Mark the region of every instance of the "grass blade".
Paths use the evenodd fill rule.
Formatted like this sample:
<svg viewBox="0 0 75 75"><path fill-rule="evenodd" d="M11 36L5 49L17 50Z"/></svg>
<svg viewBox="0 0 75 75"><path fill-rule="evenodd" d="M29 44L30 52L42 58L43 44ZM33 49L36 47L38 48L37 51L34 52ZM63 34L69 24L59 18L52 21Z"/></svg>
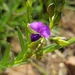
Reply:
<svg viewBox="0 0 75 75"><path fill-rule="evenodd" d="M20 29L19 28L18 26L17 29L17 30L19 38L22 51L19 53L16 59L17 60L18 60L22 57L25 52L26 54L27 49L26 48L26 44L24 40Z"/></svg>
<svg viewBox="0 0 75 75"><path fill-rule="evenodd" d="M14 55L15 54L12 54L12 58L10 63L9 64L10 66L14 65L14 63L15 59L13 58L15 58Z"/></svg>
<svg viewBox="0 0 75 75"><path fill-rule="evenodd" d="M25 40L24 40L20 29L19 28L18 26L17 29L17 30L20 42L21 48L23 52L26 52L25 48L26 48Z"/></svg>
<svg viewBox="0 0 75 75"><path fill-rule="evenodd" d="M6 49L4 55L2 62L2 65L6 65L9 57L10 48L10 44L7 44Z"/></svg>

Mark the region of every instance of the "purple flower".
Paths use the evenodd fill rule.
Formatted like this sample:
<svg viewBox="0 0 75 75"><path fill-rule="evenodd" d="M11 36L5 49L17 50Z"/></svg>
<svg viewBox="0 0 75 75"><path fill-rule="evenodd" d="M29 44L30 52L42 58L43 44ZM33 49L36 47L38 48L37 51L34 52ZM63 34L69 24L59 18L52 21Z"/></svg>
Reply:
<svg viewBox="0 0 75 75"><path fill-rule="evenodd" d="M41 22L34 22L30 23L30 28L36 32L36 34L32 34L31 36L31 40L35 37L36 40L34 41L38 40L42 35L44 38L49 38L50 34L50 30L49 26L46 25Z"/></svg>

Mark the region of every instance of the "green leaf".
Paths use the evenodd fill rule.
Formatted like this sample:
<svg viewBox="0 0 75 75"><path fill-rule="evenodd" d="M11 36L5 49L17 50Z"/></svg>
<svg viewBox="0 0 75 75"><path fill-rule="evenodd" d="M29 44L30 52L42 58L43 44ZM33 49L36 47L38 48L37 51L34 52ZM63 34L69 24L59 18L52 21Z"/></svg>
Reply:
<svg viewBox="0 0 75 75"><path fill-rule="evenodd" d="M42 52L45 54L53 51L62 47L62 46L59 45L55 43L53 44L52 44L43 48L44 51Z"/></svg>
<svg viewBox="0 0 75 75"><path fill-rule="evenodd" d="M23 56L24 54L24 52L22 51L20 52L19 53L17 57L16 56L16 61L20 60Z"/></svg>
<svg viewBox="0 0 75 75"><path fill-rule="evenodd" d="M21 48L23 52L26 52L25 48L26 49L25 39L24 41L22 33L19 27L17 27L17 30L20 42Z"/></svg>
<svg viewBox="0 0 75 75"><path fill-rule="evenodd" d="M15 54L12 54L12 58L10 63L9 64L11 67L14 63L15 60L14 57L15 59L14 55Z"/></svg>
<svg viewBox="0 0 75 75"><path fill-rule="evenodd" d="M19 38L22 51L19 53L16 59L18 60L19 59L23 56L24 52L25 54L27 50L25 40L24 40L20 29L19 28L18 26L17 29L17 30Z"/></svg>
<svg viewBox="0 0 75 75"><path fill-rule="evenodd" d="M2 62L2 65L6 65L9 57L10 48L10 44L8 43L6 47L6 49L4 55Z"/></svg>
<svg viewBox="0 0 75 75"><path fill-rule="evenodd" d="M72 44L75 43L75 37L72 38L68 41L70 46Z"/></svg>

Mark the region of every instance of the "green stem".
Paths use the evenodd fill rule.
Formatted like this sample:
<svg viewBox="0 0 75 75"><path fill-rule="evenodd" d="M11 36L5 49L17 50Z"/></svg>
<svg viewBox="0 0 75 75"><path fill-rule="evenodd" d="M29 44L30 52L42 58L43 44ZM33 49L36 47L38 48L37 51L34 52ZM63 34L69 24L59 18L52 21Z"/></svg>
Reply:
<svg viewBox="0 0 75 75"><path fill-rule="evenodd" d="M26 7L27 7L26 11L27 9L26 18L26 28L25 26L26 32L27 44L31 43L30 42L30 33L27 26L29 22L30 24L31 20L31 14L32 4L32 0L27 0Z"/></svg>
<svg viewBox="0 0 75 75"><path fill-rule="evenodd" d="M44 75L48 75L46 73L41 67L36 64L37 63L32 62L32 64Z"/></svg>

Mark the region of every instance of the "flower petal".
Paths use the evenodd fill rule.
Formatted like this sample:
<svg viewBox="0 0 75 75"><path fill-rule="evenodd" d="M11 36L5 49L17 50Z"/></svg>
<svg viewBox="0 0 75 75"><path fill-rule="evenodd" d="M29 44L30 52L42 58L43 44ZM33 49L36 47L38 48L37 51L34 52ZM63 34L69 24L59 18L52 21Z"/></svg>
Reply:
<svg viewBox="0 0 75 75"><path fill-rule="evenodd" d="M43 27L43 23L41 22L33 22L31 23L30 24L30 28L37 32L39 32L42 27Z"/></svg>
<svg viewBox="0 0 75 75"><path fill-rule="evenodd" d="M50 30L49 26L45 25L41 28L40 32L40 36L41 35L46 38L49 38L50 34Z"/></svg>
<svg viewBox="0 0 75 75"><path fill-rule="evenodd" d="M31 41L33 42L37 40L42 36L38 34L31 34Z"/></svg>

